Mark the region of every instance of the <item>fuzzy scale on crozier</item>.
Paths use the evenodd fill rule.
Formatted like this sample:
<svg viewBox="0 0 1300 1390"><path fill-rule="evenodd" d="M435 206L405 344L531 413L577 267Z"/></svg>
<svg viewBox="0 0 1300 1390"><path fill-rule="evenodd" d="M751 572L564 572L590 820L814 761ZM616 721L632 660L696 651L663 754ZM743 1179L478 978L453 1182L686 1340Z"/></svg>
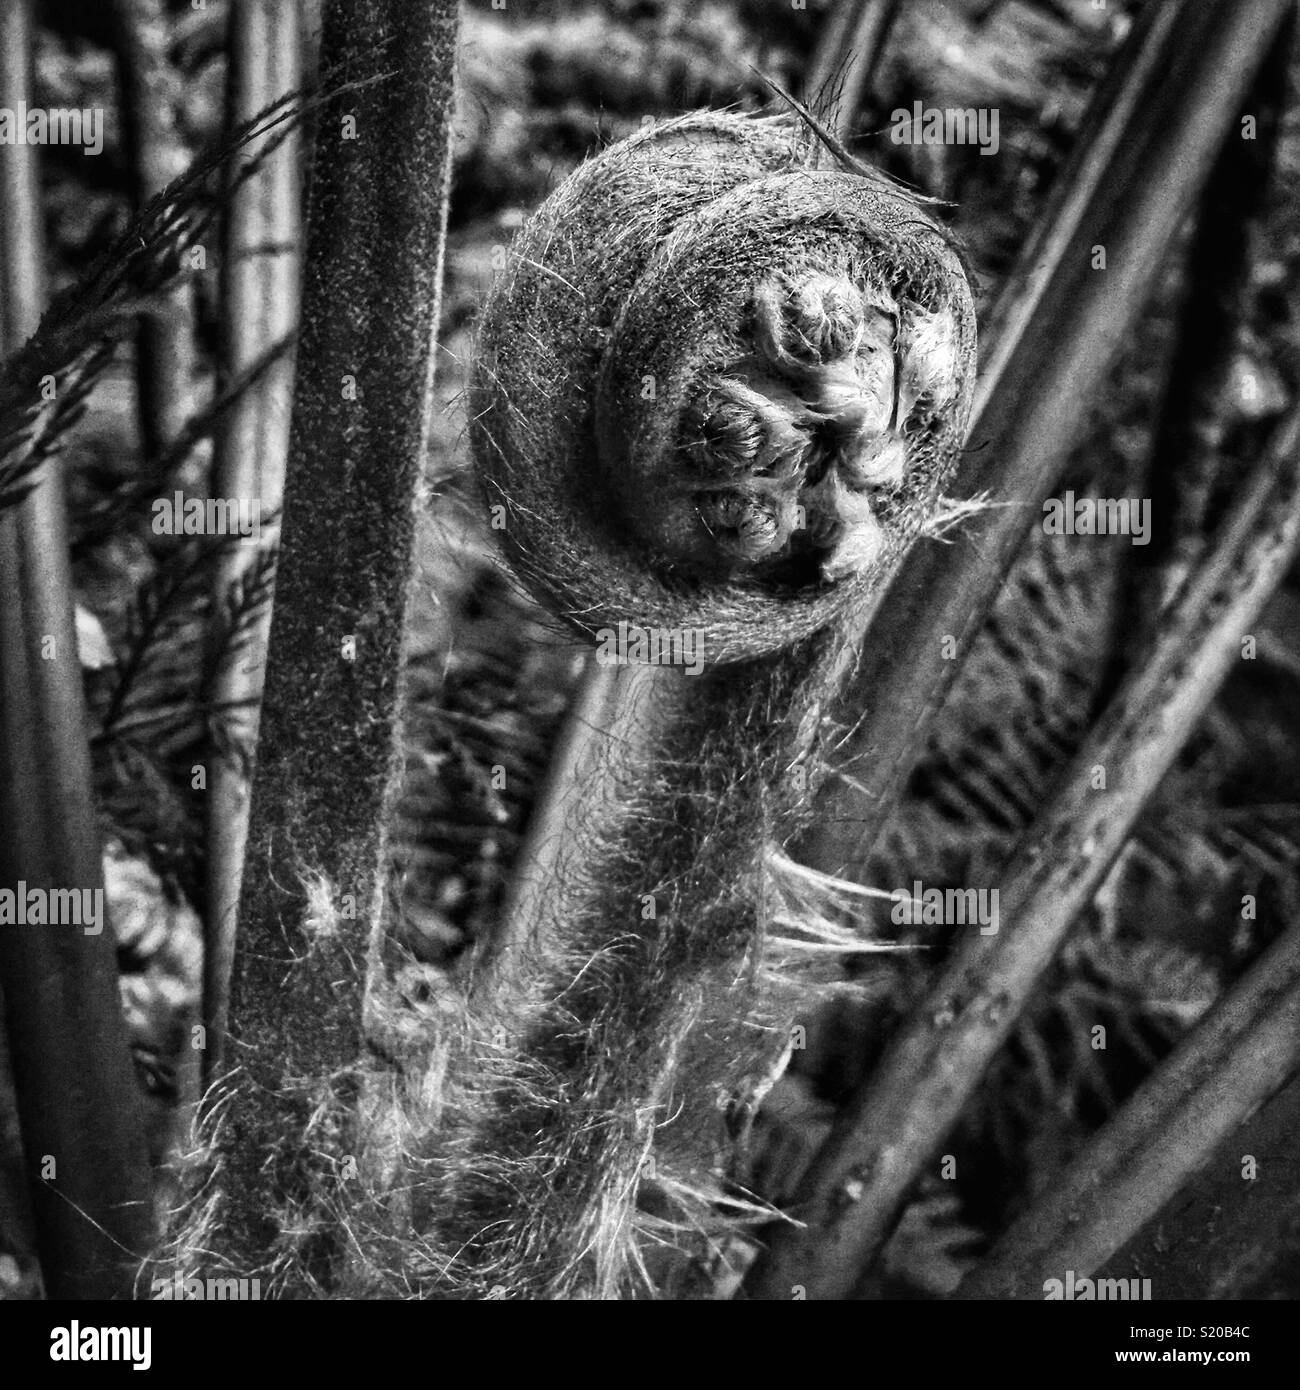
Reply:
<svg viewBox="0 0 1300 1390"><path fill-rule="evenodd" d="M471 385L471 442L493 528L519 581L588 643L618 624L700 632L707 668L696 677L666 668L617 754L617 796L577 819L563 871L517 940L485 945L483 964L440 1050L441 1124L425 1145L424 1211L440 1259L435 1286L459 1296L618 1297L665 1285L668 1250L694 1252L715 1232L735 1122L783 1049L799 989L766 969L767 846L785 842L806 815L826 706L853 663L855 629L882 576L932 512L961 447L974 374L974 319L968 284L947 238L906 195L848 168L816 168L820 148L793 119L697 114L615 145L566 180L521 230L485 309Z"/></svg>

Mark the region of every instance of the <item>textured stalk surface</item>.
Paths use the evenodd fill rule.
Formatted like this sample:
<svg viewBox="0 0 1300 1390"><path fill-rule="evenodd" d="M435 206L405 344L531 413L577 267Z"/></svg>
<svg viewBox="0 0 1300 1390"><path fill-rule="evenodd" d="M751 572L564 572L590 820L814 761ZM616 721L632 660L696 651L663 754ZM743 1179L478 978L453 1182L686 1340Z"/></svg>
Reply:
<svg viewBox="0 0 1300 1390"><path fill-rule="evenodd" d="M397 688L413 531L413 507L429 420L450 153L450 121L458 11L454 0L415 6L392 0L337 0L326 9L321 68L360 86L320 113L307 235L304 302L279 565L231 1002L230 1062L238 1072L218 1140L224 1178L214 1256L236 1272L293 1269L284 1292L332 1282L344 1237L336 1229L302 1232L303 1206L340 1198L340 1154L356 1151L352 1109L364 1047L360 1020L370 931L379 910L386 802L396 769ZM309 931L308 886L330 895L325 931ZM324 1116L325 1138L308 1134L309 1123Z"/></svg>

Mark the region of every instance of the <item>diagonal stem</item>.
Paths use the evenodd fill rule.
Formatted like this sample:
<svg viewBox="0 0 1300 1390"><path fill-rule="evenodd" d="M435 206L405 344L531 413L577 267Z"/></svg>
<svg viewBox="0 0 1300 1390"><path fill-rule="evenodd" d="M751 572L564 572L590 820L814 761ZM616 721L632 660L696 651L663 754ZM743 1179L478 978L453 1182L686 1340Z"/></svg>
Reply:
<svg viewBox="0 0 1300 1390"><path fill-rule="evenodd" d="M1267 951L1070 1165L1063 1177L1003 1235L989 1258L958 1288L957 1297L965 1299L1042 1299L1049 1280L1090 1277L1207 1162L1216 1148L1300 1067L1300 929L1293 927Z"/></svg>
<svg viewBox="0 0 1300 1390"><path fill-rule="evenodd" d="M1288 1251L1294 1243L1274 1235L1300 1228L1300 1180L1292 1137L1300 1130L1300 1074L1240 1126L1230 1132L1193 1183L1182 1188L1149 1222L1097 1271L1099 1277L1149 1278L1160 1299L1199 1299L1271 1296L1259 1290L1262 1282L1271 1291L1287 1280Z"/></svg>
<svg viewBox="0 0 1300 1390"><path fill-rule="evenodd" d="M1289 7L1283 0L1252 0L1229 8L1185 4L1148 7L1115 81L1099 98L1094 134L1063 176L1065 191L1049 211L1043 232L1031 245L1016 288L994 316L996 343L983 368L962 483L968 497L986 493L993 504L970 521L960 549L918 544L910 551L879 605L863 646L873 654L847 692L845 723L861 719L852 741L852 783L831 783L820 807L816 835L807 839L796 856L825 873L849 873L866 860L1021 545L1086 425L1087 411L1138 316L1175 234L1207 178L1227 130Z"/></svg>

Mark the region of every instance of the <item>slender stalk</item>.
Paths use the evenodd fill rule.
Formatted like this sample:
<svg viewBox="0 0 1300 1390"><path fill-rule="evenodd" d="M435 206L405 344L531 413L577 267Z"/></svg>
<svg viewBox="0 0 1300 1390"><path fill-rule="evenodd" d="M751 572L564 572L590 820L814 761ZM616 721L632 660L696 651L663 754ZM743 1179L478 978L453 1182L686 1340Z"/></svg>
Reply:
<svg viewBox="0 0 1300 1390"><path fill-rule="evenodd" d="M1151 1278L1153 1291L1160 1299L1194 1300L1276 1296L1277 1280L1285 1278L1286 1242L1273 1239L1273 1233L1293 1229L1300 1218L1300 1185L1296 1181L1293 1138L1300 1129L1300 1077L1296 1077L1223 1141L1197 1178L1179 1189L1145 1227L1097 1270L1098 1278Z"/></svg>
<svg viewBox="0 0 1300 1390"><path fill-rule="evenodd" d="M169 54L171 23L162 0L109 0L109 32L116 58L124 143L128 155L133 211L140 212L154 196L183 172L189 160L176 128L174 83ZM136 338L137 407L143 457L155 457L179 434L185 422L194 369L192 288L183 281L141 316Z"/></svg>
<svg viewBox="0 0 1300 1390"><path fill-rule="evenodd" d="M1169 381L1153 452L1153 514L1158 527L1142 557L1158 558L1163 572L1157 577L1166 596L1176 587L1208 535L1213 497L1221 490L1227 417L1225 384L1241 346L1241 331L1253 299L1252 270L1266 212L1294 45L1295 15L1293 11L1278 37L1242 113L1256 124L1253 140L1231 138L1225 143L1206 191L1189 258L1185 296L1175 336ZM1150 604L1150 623L1159 622L1159 605ZM1147 634L1139 630L1133 634L1141 642Z"/></svg>
<svg viewBox="0 0 1300 1390"><path fill-rule="evenodd" d="M235 187L227 211L222 302L226 376L249 371L268 349L294 330L297 318L301 227L298 140L290 136L269 158L256 177ZM228 554L214 576L214 605L221 606L263 549L275 546L283 494L293 374L292 352L280 357L236 398L221 432L214 462L213 494L221 498L251 498L264 527L262 539ZM205 1077L209 1082L219 1073L223 1038L227 1025L229 983L248 824L248 768L217 754L210 768L208 812L208 891L204 971ZM228 99L229 123L236 128L300 84L302 43L298 7L273 0L236 0L230 11ZM214 704L235 711L227 719L242 747L255 747L270 614L261 614L247 643L226 657L213 682L210 697Z"/></svg>
<svg viewBox="0 0 1300 1390"><path fill-rule="evenodd" d="M292 1263L306 1286L333 1282L344 1237L337 1229L299 1238L300 1203L339 1189L341 1154L360 1150L350 1114L363 1045L360 1016L370 930L378 915L386 806L397 784L397 689L414 528L414 501L429 423L450 156L450 125L458 9L453 0L411 6L402 0L333 0L327 5L320 65L350 81L381 77L322 110L316 133L304 272L304 295L281 546L231 999L231 1059L238 1067L218 1138L224 1178L213 1257L238 1271ZM335 896L326 930L308 932L308 877L323 876ZM339 1119L329 1144L306 1134L321 1106Z"/></svg>
<svg viewBox="0 0 1300 1390"><path fill-rule="evenodd" d="M591 655L583 669L549 763L546 779L536 798L512 870L499 925L486 952L498 966L521 948L544 916L547 897L554 897L561 874L561 859L581 823L599 823L615 802L619 765L641 741L637 733L639 709L656 682L656 667L601 667ZM482 970L475 984L480 996L489 995L495 982L492 974Z"/></svg>
<svg viewBox="0 0 1300 1390"><path fill-rule="evenodd" d="M1054 202L1016 277L1019 282L995 317L995 344L983 367L960 485L968 497L986 494L993 505L968 522L962 547L914 546L875 611L863 648L878 655L862 668L843 702L847 723L860 718L845 765L853 780L829 783L815 831L799 848L798 858L825 872L850 874L866 859L1008 572L1086 423L1087 411L1141 311L1150 285L1207 177L1229 126L1289 7L1283 0L1249 0L1232 8L1174 4L1148 7L1113 83L1099 97L1094 133L1061 178L1066 191Z"/></svg>
<svg viewBox="0 0 1300 1390"><path fill-rule="evenodd" d="M1267 951L1092 1141L1048 1192L1006 1232L986 1261L957 1289L959 1298L1042 1299L1046 1280L1090 1277L1200 1170L1226 1138L1300 1067L1300 929L1292 928Z"/></svg>
<svg viewBox="0 0 1300 1390"><path fill-rule="evenodd" d="M1062 779L1062 786L1012 857L1000 896L1000 933L968 939L891 1045L876 1074L846 1105L805 1179L791 1210L805 1225L778 1227L746 1284L752 1297L789 1298L795 1285L817 1298L845 1297L866 1276L926 1164L931 1160L1006 1038L1082 907L1090 900L1147 801L1241 652L1240 643L1295 555L1300 528L1300 411L1278 431L1267 454L1248 480L1205 560L1172 605L1149 661L1127 678ZM1097 768L1106 770L1106 791L1097 791Z"/></svg>
<svg viewBox="0 0 1300 1390"><path fill-rule="evenodd" d="M0 1256L6 1257L5 1277L0 1282L0 1296L7 1300L28 1300L41 1298L41 1279L33 1211L19 1125L18 1099L15 1091L4 1019L3 998L0 994Z"/></svg>
<svg viewBox="0 0 1300 1390"><path fill-rule="evenodd" d="M152 1238L149 1181L138 1098L121 1015L113 934L102 917L102 866L93 803L81 675L75 636L61 475L47 465L23 502L0 512L0 884L13 892L73 890L100 895L97 933L69 924L6 924L0 931L0 985L45 1289L50 1298L127 1298ZM44 296L36 158L32 145L0 144L0 345L9 354L36 328ZM16 1L0 8L0 99L13 110L30 96L31 8Z"/></svg>

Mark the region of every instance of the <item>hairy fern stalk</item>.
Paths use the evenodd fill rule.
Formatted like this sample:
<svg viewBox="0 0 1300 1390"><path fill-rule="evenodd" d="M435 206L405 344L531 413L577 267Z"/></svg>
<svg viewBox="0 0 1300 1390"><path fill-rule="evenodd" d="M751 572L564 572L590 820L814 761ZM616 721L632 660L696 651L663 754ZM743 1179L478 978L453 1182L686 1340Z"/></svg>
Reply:
<svg viewBox="0 0 1300 1390"><path fill-rule="evenodd" d="M960 447L974 376L974 314L959 256L916 202L871 172L833 161L800 121L700 114L650 129L609 149L570 176L522 229L485 308L471 384L472 443L490 522L513 573L591 652L622 632L632 664L616 672L608 734L582 763L563 843L538 885L461 974L431 1067L412 1077L428 1116L423 1132L403 1140L419 1161L420 1287L435 1296L624 1297L691 1286L734 1224L762 1213L729 1183L748 1122L786 1053L798 992L776 958L804 954L779 935L784 890L773 853L802 822L822 765L824 708L858 657L853 638L884 573L937 510ZM636 635L696 653L695 663L636 665Z"/></svg>

